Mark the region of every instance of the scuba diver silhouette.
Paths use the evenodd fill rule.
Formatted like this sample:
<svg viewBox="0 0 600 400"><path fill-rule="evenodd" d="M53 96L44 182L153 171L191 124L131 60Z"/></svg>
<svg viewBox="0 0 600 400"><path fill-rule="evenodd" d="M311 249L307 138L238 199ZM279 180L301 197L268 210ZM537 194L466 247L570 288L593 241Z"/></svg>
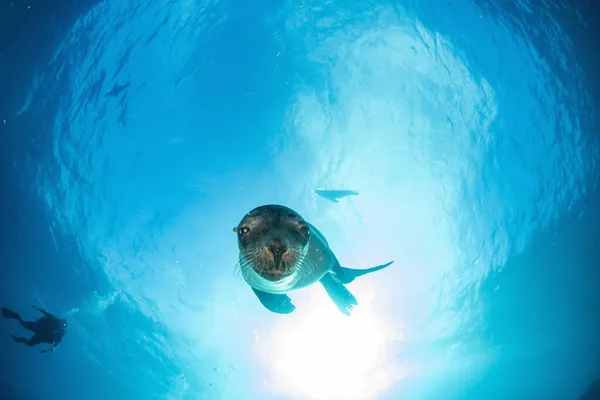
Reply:
<svg viewBox="0 0 600 400"><path fill-rule="evenodd" d="M54 351L61 341L66 332L67 324L66 320L57 317L45 310L33 305L33 309L45 314L35 321L24 321L19 314L5 307L0 307L2 316L9 319L14 319L18 320L21 326L35 333L30 339L11 335L16 342L25 344L30 347L43 343L53 344L52 347L41 351L41 353L45 353L49 351Z"/></svg>

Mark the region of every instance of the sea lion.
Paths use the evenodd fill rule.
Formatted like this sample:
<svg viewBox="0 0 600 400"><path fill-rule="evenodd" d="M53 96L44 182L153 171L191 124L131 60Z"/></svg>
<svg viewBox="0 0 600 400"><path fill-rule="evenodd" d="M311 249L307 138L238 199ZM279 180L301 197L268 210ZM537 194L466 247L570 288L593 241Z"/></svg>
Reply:
<svg viewBox="0 0 600 400"><path fill-rule="evenodd" d="M339 310L346 315L358 304L356 299L344 285L353 281L356 277L383 269L393 263L393 261L372 268L359 270L342 267L335 256L322 233L293 210L282 205L265 205L256 208L247 213L233 230L238 234L239 261L238 266L245 281L249 284L264 307L275 313L286 314L293 312L295 307L286 293L307 287L319 281Z"/></svg>
<svg viewBox="0 0 600 400"><path fill-rule="evenodd" d="M355 196L359 195L359 192L355 190L325 190L317 189L313 192L320 196L333 202L338 203L340 199L349 196Z"/></svg>

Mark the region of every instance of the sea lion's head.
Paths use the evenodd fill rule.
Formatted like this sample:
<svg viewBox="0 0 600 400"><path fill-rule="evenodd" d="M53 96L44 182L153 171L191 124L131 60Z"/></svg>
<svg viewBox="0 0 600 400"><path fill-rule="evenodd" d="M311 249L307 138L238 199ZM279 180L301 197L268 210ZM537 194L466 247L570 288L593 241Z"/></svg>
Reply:
<svg viewBox="0 0 600 400"><path fill-rule="evenodd" d="M255 208L243 217L238 226L233 229L237 234L240 257L241 268L252 268L258 275L267 280L275 282L294 274L302 263L309 243L310 229L308 223L297 213L288 207L277 205L266 205Z"/></svg>

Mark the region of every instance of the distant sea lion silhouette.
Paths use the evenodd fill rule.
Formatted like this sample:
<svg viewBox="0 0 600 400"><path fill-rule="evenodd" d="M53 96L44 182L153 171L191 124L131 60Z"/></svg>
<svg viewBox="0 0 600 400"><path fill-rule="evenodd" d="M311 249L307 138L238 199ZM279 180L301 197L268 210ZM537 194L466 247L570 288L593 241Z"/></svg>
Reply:
<svg viewBox="0 0 600 400"><path fill-rule="evenodd" d="M347 315L358 304L356 299L344 285L349 283L359 276L381 270L393 263L393 261L372 268L359 270L341 267L322 233L293 210L282 205L265 205L256 208L247 213L233 230L237 232L239 253L239 261L238 265L245 280L251 287L263 306L275 313L286 314L293 312L295 307L286 293L307 287L318 281L322 284L329 296L341 312Z"/></svg>
<svg viewBox="0 0 600 400"><path fill-rule="evenodd" d="M111 90L104 95L104 97L116 97L122 92L130 86L130 82L129 81L124 84L120 85L119 84L115 84Z"/></svg>
<svg viewBox="0 0 600 400"><path fill-rule="evenodd" d="M349 196L356 195L360 193L355 190L325 190L318 189L313 192L324 198L337 203L339 199Z"/></svg>

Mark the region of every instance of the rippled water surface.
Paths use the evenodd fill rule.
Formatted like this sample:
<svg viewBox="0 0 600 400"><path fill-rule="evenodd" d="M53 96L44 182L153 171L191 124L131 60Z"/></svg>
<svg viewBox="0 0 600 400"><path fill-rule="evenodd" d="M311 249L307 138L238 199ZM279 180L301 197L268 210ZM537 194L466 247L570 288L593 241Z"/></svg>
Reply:
<svg viewBox="0 0 600 400"><path fill-rule="evenodd" d="M56 50L48 68L38 70L19 114L53 101L59 108L45 119L53 140L41 158L14 158L14 172L31 174L51 222L51 239L76 275L70 285L90 284L78 300L70 303L71 334L55 357L79 358L100 367L123 392L140 399L574 399L600 372L600 357L591 350L600 318L595 308L597 272L582 270L596 254L589 222L598 220L588 197L597 190L598 148L595 107L581 58L559 22L563 6L517 2L344 2L290 1L266 6L252 1L103 1L79 19ZM285 317L267 312L234 269L238 257L233 228L248 210L270 202L291 206L323 232L343 266L364 268L395 260L386 270L359 279L348 286L361 304L350 319L339 313L320 286L291 295L298 310ZM313 194L315 188L358 190L360 194L333 203ZM38 296L51 306L58 289L32 285ZM60 398L83 398L80 390Z"/></svg>

